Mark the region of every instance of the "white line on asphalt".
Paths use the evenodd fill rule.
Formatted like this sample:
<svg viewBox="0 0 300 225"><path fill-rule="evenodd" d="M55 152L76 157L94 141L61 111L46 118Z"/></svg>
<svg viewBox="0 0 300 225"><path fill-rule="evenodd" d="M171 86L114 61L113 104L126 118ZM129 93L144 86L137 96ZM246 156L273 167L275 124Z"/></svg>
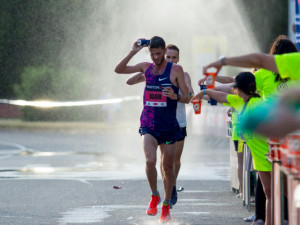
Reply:
<svg viewBox="0 0 300 225"><path fill-rule="evenodd" d="M210 212L181 212L177 213L173 213L176 214L184 214L199 215L207 215L212 213Z"/></svg>
<svg viewBox="0 0 300 225"><path fill-rule="evenodd" d="M180 202L187 202L200 201L208 201L208 199L184 199L180 198Z"/></svg>
<svg viewBox="0 0 300 225"><path fill-rule="evenodd" d="M203 193L212 192L214 191L204 190L185 190L181 193Z"/></svg>

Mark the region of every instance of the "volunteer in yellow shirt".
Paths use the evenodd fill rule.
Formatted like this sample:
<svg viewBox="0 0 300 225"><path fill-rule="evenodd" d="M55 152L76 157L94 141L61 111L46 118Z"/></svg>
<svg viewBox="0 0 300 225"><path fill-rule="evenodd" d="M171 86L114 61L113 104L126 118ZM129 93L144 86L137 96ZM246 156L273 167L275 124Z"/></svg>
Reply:
<svg viewBox="0 0 300 225"><path fill-rule="evenodd" d="M270 219L271 213L271 164L267 160L265 154L269 151L268 147L268 143L266 142L266 138L261 136L256 133L252 132L246 132L242 131L242 136L246 142L251 151L253 159L253 165L255 170L257 170L263 186L266 197L266 219L265 224L270 225L271 223ZM241 118L248 113L248 111L255 107L263 101L256 92L256 87L255 78L253 74L249 72L241 72L236 76L234 88L236 89L237 93L241 99L245 102L241 111L240 116ZM207 89L209 90L204 90L198 93L194 98L198 98L201 100L205 94L217 100L218 102L235 104L239 101L238 98L223 92L216 91Z"/></svg>

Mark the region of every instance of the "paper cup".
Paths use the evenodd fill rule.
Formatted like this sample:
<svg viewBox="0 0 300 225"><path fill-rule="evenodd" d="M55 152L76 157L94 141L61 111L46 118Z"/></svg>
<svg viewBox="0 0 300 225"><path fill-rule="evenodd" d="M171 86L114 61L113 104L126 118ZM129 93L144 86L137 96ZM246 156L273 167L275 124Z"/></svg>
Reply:
<svg viewBox="0 0 300 225"><path fill-rule="evenodd" d="M209 73L206 73L205 75L206 77L207 89L213 89L215 87L215 83L216 73L212 73L213 72Z"/></svg>
<svg viewBox="0 0 300 225"><path fill-rule="evenodd" d="M200 114L201 112L201 101L198 99L193 99L192 101L195 114Z"/></svg>

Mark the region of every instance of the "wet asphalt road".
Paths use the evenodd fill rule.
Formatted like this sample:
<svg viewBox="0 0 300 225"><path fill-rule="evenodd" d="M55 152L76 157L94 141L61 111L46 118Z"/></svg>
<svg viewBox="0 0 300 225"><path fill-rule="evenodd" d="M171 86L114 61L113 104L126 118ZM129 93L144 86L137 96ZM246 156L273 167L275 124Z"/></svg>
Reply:
<svg viewBox="0 0 300 225"><path fill-rule="evenodd" d="M115 131L90 131L74 130L62 131L40 130L0 130L0 177L1 181L0 204L0 225L58 224L158 224L159 215L152 217L146 215L145 210L150 199L150 191L145 177L144 166L144 157L141 145L141 139L136 129L127 129ZM187 130L189 134L182 158L182 168L177 182L177 186L184 186L184 191L179 193L179 199L177 205L171 210L172 224L233 224L246 224L242 218L251 215L231 190L230 180L229 147L229 139L224 136L213 136L207 127L201 133L198 127L191 127ZM159 190L163 195L163 188L159 179L158 184ZM122 189L113 189L113 186L120 186ZM211 130L215 132L215 126Z"/></svg>

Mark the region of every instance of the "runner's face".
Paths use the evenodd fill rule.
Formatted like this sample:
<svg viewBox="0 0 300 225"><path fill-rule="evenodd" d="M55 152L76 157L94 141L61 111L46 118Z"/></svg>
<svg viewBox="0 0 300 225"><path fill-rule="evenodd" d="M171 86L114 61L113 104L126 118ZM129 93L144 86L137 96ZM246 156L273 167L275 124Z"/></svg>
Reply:
<svg viewBox="0 0 300 225"><path fill-rule="evenodd" d="M173 49L167 49L166 58L167 61L170 62L177 64L179 60L179 55L178 51L177 51Z"/></svg>
<svg viewBox="0 0 300 225"><path fill-rule="evenodd" d="M150 51L151 58L152 60L155 64L156 65L158 66L161 65L161 64L164 60L165 50L164 50L161 48L151 48Z"/></svg>

